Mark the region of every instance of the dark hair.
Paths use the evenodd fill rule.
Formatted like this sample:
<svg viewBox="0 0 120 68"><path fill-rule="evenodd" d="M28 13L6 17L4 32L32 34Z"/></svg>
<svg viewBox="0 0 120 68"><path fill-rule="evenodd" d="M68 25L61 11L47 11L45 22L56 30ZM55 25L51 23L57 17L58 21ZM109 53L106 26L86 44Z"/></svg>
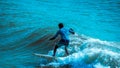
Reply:
<svg viewBox="0 0 120 68"><path fill-rule="evenodd" d="M59 28L63 28L64 27L63 23L60 23L58 24Z"/></svg>

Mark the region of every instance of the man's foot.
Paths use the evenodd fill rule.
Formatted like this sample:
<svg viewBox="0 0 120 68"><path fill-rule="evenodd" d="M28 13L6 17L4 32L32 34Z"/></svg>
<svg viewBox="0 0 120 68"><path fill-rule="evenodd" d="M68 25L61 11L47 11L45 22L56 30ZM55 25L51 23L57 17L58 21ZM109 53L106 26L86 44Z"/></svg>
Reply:
<svg viewBox="0 0 120 68"><path fill-rule="evenodd" d="M64 54L64 57L68 56L70 54Z"/></svg>

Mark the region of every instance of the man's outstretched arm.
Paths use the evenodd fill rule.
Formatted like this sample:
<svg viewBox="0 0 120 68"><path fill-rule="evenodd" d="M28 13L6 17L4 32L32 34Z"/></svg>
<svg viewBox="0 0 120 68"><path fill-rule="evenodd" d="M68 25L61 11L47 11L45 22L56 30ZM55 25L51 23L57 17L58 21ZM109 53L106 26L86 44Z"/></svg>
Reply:
<svg viewBox="0 0 120 68"><path fill-rule="evenodd" d="M56 35L51 38L48 40L53 40L59 35L59 31L55 34Z"/></svg>

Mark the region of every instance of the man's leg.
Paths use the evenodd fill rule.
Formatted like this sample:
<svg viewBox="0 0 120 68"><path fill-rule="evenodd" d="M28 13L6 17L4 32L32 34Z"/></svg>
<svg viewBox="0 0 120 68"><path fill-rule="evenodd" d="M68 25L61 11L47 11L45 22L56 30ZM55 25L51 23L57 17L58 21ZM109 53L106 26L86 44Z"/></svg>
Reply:
<svg viewBox="0 0 120 68"><path fill-rule="evenodd" d="M65 51L68 56L69 54L67 48L67 46L65 46Z"/></svg>
<svg viewBox="0 0 120 68"><path fill-rule="evenodd" d="M53 56L55 56L58 46L56 44L54 48L54 52Z"/></svg>

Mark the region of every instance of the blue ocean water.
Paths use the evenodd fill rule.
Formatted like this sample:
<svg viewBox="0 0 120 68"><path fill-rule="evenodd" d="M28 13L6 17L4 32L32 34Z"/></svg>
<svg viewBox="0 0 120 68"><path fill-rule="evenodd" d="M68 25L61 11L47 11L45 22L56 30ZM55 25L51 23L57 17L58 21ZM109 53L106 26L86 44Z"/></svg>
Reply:
<svg viewBox="0 0 120 68"><path fill-rule="evenodd" d="M120 66L120 13L120 1L118 0L16 0L0 0L0 58L2 58L2 60L0 60L0 68L30 68L47 67L51 67L51 68L55 67L60 68L60 67L77 68L119 68ZM71 40L70 44L68 48L71 55L68 56L63 58L59 58L57 62L55 61L49 61L43 58L37 57L32 54L35 53L39 53L52 55L54 44L60 40L56 39L55 41L49 41L49 38L55 34L58 29L58 28L57 24L61 22L64 23L65 27L72 28L73 28L76 33L74 36L70 35ZM64 48L60 47L58 50L57 56L63 56L64 54Z"/></svg>

